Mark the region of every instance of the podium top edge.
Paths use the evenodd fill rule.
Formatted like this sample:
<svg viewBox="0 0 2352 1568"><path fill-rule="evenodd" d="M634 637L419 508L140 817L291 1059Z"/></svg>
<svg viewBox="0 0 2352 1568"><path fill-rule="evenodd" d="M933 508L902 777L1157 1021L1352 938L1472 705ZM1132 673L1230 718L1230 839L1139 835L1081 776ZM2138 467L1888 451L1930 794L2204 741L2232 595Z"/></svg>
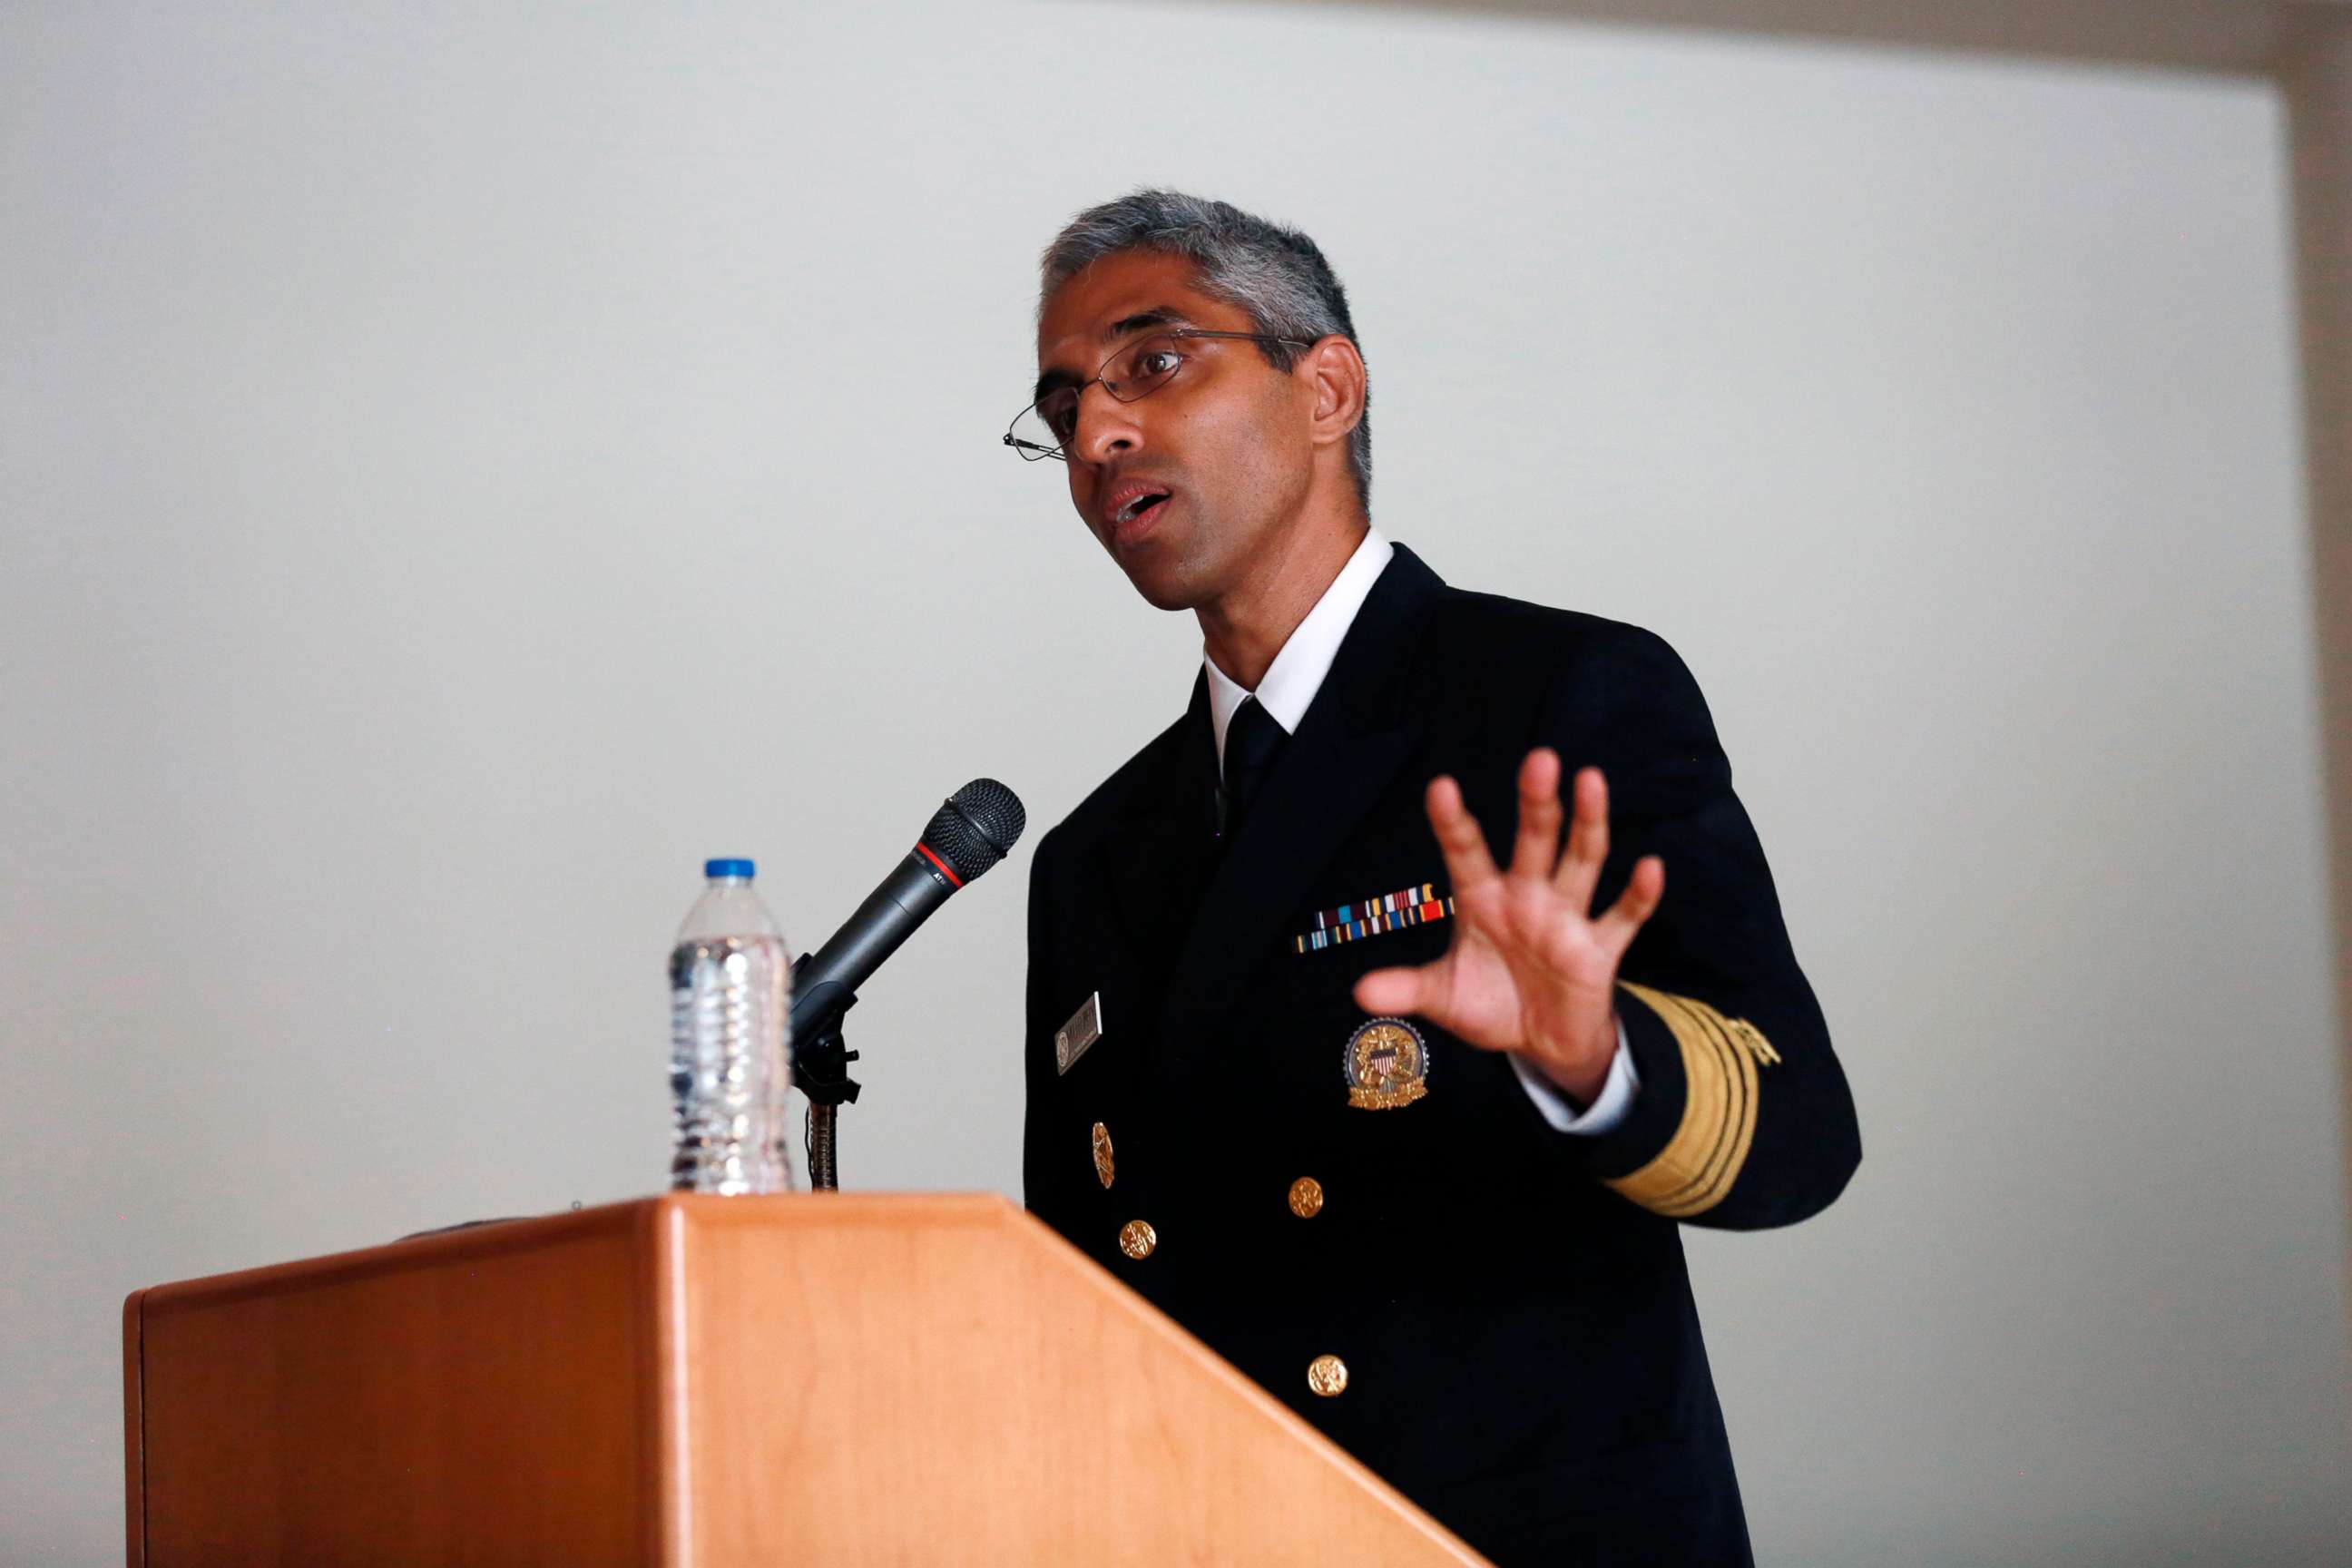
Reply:
<svg viewBox="0 0 2352 1568"><path fill-rule="evenodd" d="M606 1237L631 1239L679 1221L695 1227L762 1226L783 1229L848 1225L996 1226L1021 1222L1026 1215L1019 1205L997 1193L887 1194L808 1193L757 1196L666 1194L539 1215L464 1222L360 1247L146 1287L127 1295L123 1307L147 1317L181 1306L207 1304L285 1288L299 1279L322 1284L365 1275L447 1265L472 1257L520 1252Z"/></svg>

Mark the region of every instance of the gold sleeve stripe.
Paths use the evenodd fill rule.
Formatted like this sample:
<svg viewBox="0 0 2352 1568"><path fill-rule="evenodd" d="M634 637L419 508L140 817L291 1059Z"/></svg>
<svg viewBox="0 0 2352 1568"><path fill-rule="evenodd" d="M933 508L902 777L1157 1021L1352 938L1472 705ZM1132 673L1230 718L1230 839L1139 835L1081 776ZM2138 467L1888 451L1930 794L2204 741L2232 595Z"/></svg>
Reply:
<svg viewBox="0 0 2352 1568"><path fill-rule="evenodd" d="M1758 1112L1759 1066L1778 1064L1781 1059L1762 1034L1744 1020L1730 1019L1703 1002L1622 981L1619 984L1658 1014L1678 1041L1687 1089L1684 1113L1673 1137L1654 1159L1632 1173L1605 1183L1632 1201L1664 1215L1682 1217L1701 1213L1722 1200L1738 1177L1751 1147Z"/></svg>
<svg viewBox="0 0 2352 1568"><path fill-rule="evenodd" d="M1698 1035L1700 1058L1708 1075L1709 1096L1720 1112L1707 1121L1713 1142L1698 1142L1694 1146L1706 1150L1698 1170L1684 1187L1667 1194L1653 1206L1661 1212L1677 1215L1696 1211L1689 1205L1696 1203L1705 1207L1727 1190L1744 1160L1754 1122L1754 1074L1741 1079L1734 1055L1727 1047L1724 1032L1685 998L1664 996L1677 1021ZM1686 1082L1693 1051L1685 1047Z"/></svg>

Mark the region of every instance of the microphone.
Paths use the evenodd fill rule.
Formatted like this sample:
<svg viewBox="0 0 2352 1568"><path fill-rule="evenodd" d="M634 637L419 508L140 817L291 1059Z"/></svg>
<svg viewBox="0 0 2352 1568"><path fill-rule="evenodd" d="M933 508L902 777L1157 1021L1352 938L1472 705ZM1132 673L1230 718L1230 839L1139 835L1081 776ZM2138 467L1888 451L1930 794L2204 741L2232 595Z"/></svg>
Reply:
<svg viewBox="0 0 2352 1568"><path fill-rule="evenodd" d="M791 976L790 1037L795 1047L837 1030L842 1015L855 1003L856 988L952 893L1001 861L1025 828L1025 809L1013 791L995 780L981 777L960 788L930 818L916 846L822 947L794 963Z"/></svg>

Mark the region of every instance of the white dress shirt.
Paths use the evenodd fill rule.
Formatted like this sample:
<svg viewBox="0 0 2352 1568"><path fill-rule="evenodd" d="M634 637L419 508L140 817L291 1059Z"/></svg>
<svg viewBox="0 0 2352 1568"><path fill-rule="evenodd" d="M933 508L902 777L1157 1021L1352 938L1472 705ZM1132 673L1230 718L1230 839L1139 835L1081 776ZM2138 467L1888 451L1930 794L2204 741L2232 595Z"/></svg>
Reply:
<svg viewBox="0 0 2352 1568"><path fill-rule="evenodd" d="M1393 545L1373 528L1278 652L1254 693L1226 675L1204 651L1203 658L1214 739L1221 773L1228 725L1244 700L1253 697L1286 734L1295 733L1328 674L1341 644L1373 584L1393 554ZM1602 1089L1591 1106L1580 1113L1552 1082L1515 1053L1507 1053L1518 1080L1545 1121L1563 1132L1596 1136L1622 1123L1640 1089L1621 1019L1616 1047Z"/></svg>

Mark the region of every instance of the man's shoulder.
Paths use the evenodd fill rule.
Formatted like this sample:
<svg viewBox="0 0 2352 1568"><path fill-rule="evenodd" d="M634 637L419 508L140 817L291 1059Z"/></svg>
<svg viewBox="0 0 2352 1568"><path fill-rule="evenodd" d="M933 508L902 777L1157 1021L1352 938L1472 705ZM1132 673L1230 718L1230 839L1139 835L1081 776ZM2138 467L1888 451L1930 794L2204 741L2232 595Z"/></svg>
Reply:
<svg viewBox="0 0 2352 1568"><path fill-rule="evenodd" d="M1437 596L1422 647L1419 702L1458 749L1532 733L1557 746L1608 748L1632 738L1674 736L1696 749L1713 745L1714 719L1707 700L1682 657L1664 637L1651 628L1610 616L1448 587Z"/></svg>
<svg viewBox="0 0 2352 1568"><path fill-rule="evenodd" d="M1565 678L1613 681L1627 679L1679 682L1689 679L1680 657L1663 636L1645 626L1589 612L1548 605L1496 594L1457 588L1449 584L1434 599L1423 656L1442 668L1454 668L1507 680L1514 672L1550 685Z"/></svg>
<svg viewBox="0 0 2352 1568"><path fill-rule="evenodd" d="M1181 766L1190 713L1181 715L1130 756L1100 783L1040 839L1037 853L1042 859L1050 842L1056 849L1094 843L1112 833L1118 825L1141 813L1147 802L1165 793L1170 779Z"/></svg>

